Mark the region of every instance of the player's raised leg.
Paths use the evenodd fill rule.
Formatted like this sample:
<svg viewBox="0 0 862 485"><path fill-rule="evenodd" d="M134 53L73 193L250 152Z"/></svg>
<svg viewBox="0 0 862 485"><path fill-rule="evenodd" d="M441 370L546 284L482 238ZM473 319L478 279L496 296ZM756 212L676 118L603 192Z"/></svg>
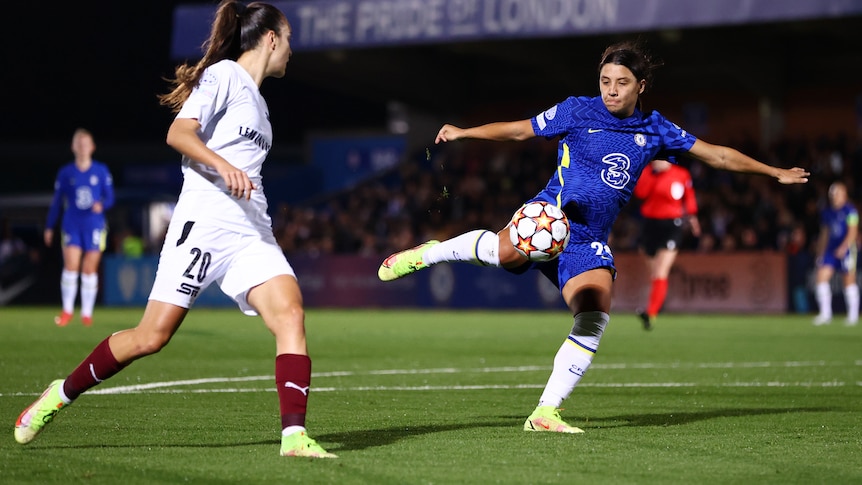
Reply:
<svg viewBox="0 0 862 485"><path fill-rule="evenodd" d="M434 240L429 241L410 249L395 253L386 258L378 270L378 276L383 281L390 281L413 273L420 270L439 263L460 261L482 266L500 266L500 239L497 233L487 230L473 230L442 242Z"/></svg>
<svg viewBox="0 0 862 485"><path fill-rule="evenodd" d="M407 275L430 266L423 259L424 254L433 246L439 244L439 241L431 240L409 249L395 253L386 258L378 269L378 276L381 281L390 281Z"/></svg>

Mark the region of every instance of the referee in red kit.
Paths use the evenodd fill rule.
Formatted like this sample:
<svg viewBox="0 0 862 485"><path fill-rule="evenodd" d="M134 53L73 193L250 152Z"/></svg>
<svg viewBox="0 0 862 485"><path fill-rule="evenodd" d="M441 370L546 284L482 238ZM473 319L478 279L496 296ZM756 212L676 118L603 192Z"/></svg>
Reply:
<svg viewBox="0 0 862 485"><path fill-rule="evenodd" d="M650 330L666 299L669 273L676 257L683 234L684 222L689 221L692 234L697 238L700 234L700 226L697 217L697 205L690 172L685 168L665 160L655 159L643 171L634 191L634 196L642 201L640 209L643 221L640 243L641 250L647 257L651 280L649 299L645 310L637 311L645 330Z"/></svg>

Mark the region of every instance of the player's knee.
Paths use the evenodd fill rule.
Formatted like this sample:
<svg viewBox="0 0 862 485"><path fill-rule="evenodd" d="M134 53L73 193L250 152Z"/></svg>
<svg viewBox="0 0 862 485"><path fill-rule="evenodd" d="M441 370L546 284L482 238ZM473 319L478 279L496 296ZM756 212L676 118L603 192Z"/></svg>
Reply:
<svg viewBox="0 0 862 485"><path fill-rule="evenodd" d="M581 289L574 294L569 304L574 313L602 312L607 313L610 306L610 292L600 286L596 285L586 287Z"/></svg>
<svg viewBox="0 0 862 485"><path fill-rule="evenodd" d="M507 263L503 265L504 270L513 274L518 275L525 273L533 267L533 263L526 261L514 261L516 262Z"/></svg>
<svg viewBox="0 0 862 485"><path fill-rule="evenodd" d="M158 332L143 332L135 336L135 351L136 357L141 357L157 353L165 347L168 343L170 341L171 335Z"/></svg>
<svg viewBox="0 0 862 485"><path fill-rule="evenodd" d="M278 307L273 309L272 315L269 319L268 325L272 328L274 332L282 328L294 328L304 326L305 311L301 303L296 301L290 302L284 302L278 305Z"/></svg>
<svg viewBox="0 0 862 485"><path fill-rule="evenodd" d="M508 271L518 274L525 272L530 266L530 261L525 257L516 251L514 247L511 243L508 236L508 230L502 237L503 231L498 234L498 246L499 264Z"/></svg>

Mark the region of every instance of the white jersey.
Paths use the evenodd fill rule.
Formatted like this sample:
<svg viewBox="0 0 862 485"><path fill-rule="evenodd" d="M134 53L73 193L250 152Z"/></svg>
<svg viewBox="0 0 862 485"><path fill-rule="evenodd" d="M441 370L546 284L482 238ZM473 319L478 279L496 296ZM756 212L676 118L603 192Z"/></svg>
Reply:
<svg viewBox="0 0 862 485"><path fill-rule="evenodd" d="M198 295L214 282L250 316L257 313L247 300L248 290L280 275L296 276L273 235L260 175L262 165L271 146L272 133L267 106L251 76L234 61L223 60L205 69L198 87L192 91L176 118L194 118L201 124L201 137L206 145L236 167L246 172L256 187L249 201L229 195L223 180L216 171L198 162L182 157L184 183L165 238L150 299L190 308Z"/></svg>
<svg viewBox="0 0 862 485"><path fill-rule="evenodd" d="M243 233L250 231L271 233L271 220L267 213L267 204L262 185L261 168L272 145L272 133L268 107L251 75L235 61L223 60L208 67L202 75L198 86L193 90L176 117L196 119L201 125L201 136L206 146L224 158L235 167L246 172L255 187L250 201L235 198L230 195L222 178L214 169L183 156L182 165L184 180L176 210L182 216L188 214L201 223L214 223L221 227Z"/></svg>

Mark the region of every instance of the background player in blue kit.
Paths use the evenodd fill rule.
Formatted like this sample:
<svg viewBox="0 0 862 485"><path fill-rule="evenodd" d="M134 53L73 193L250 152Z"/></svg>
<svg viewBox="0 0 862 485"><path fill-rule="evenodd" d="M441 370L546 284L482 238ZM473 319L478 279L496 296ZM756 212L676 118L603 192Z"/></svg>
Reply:
<svg viewBox="0 0 862 485"><path fill-rule="evenodd" d="M91 158L96 148L92 134L87 129L79 128L74 132L71 147L76 159L59 170L54 186L54 196L49 210L44 237L45 244L50 247L53 243L55 226L62 212L61 241L64 262L61 278L62 313L54 319L57 325L66 326L72 318L79 286L78 279L80 274L81 306L81 320L84 325L91 326L94 307L98 291L98 270L102 254L106 247L107 230L105 212L114 205L114 193L112 176L106 165Z"/></svg>
<svg viewBox="0 0 862 485"><path fill-rule="evenodd" d="M831 280L836 271L842 273L847 325L854 325L858 322L860 294L856 278L857 252L857 242L859 219L858 211L849 200L846 185L841 182L835 182L828 188L828 203L821 213L821 228L817 247L816 298L820 311L813 321L816 326L830 323L832 318L832 299Z"/></svg>
<svg viewBox="0 0 862 485"><path fill-rule="evenodd" d="M554 358L552 372L536 408L524 423L524 430L578 433L583 431L566 423L559 415L559 406L570 394L590 365L609 318L612 284L616 275L613 255L607 241L612 226L622 207L627 204L642 170L651 160L685 152L717 169L766 175L783 184L805 183L809 174L801 168L783 169L766 165L733 149L699 140L655 111L647 114L639 110L640 96L650 86L655 63L638 44L625 42L608 47L601 56L598 76L600 97L570 97L531 119L508 122L496 122L464 129L446 123L438 132L435 143L468 139L519 141L539 136L559 140L556 171L544 189L532 199L550 202L563 209L571 223L571 238L563 253L555 261L533 264L517 253L503 231L475 230L442 242L430 241L388 257L379 268L378 276L386 282L438 263L458 261L505 268L517 274L535 266L557 284L564 300L574 316L574 326Z"/></svg>

